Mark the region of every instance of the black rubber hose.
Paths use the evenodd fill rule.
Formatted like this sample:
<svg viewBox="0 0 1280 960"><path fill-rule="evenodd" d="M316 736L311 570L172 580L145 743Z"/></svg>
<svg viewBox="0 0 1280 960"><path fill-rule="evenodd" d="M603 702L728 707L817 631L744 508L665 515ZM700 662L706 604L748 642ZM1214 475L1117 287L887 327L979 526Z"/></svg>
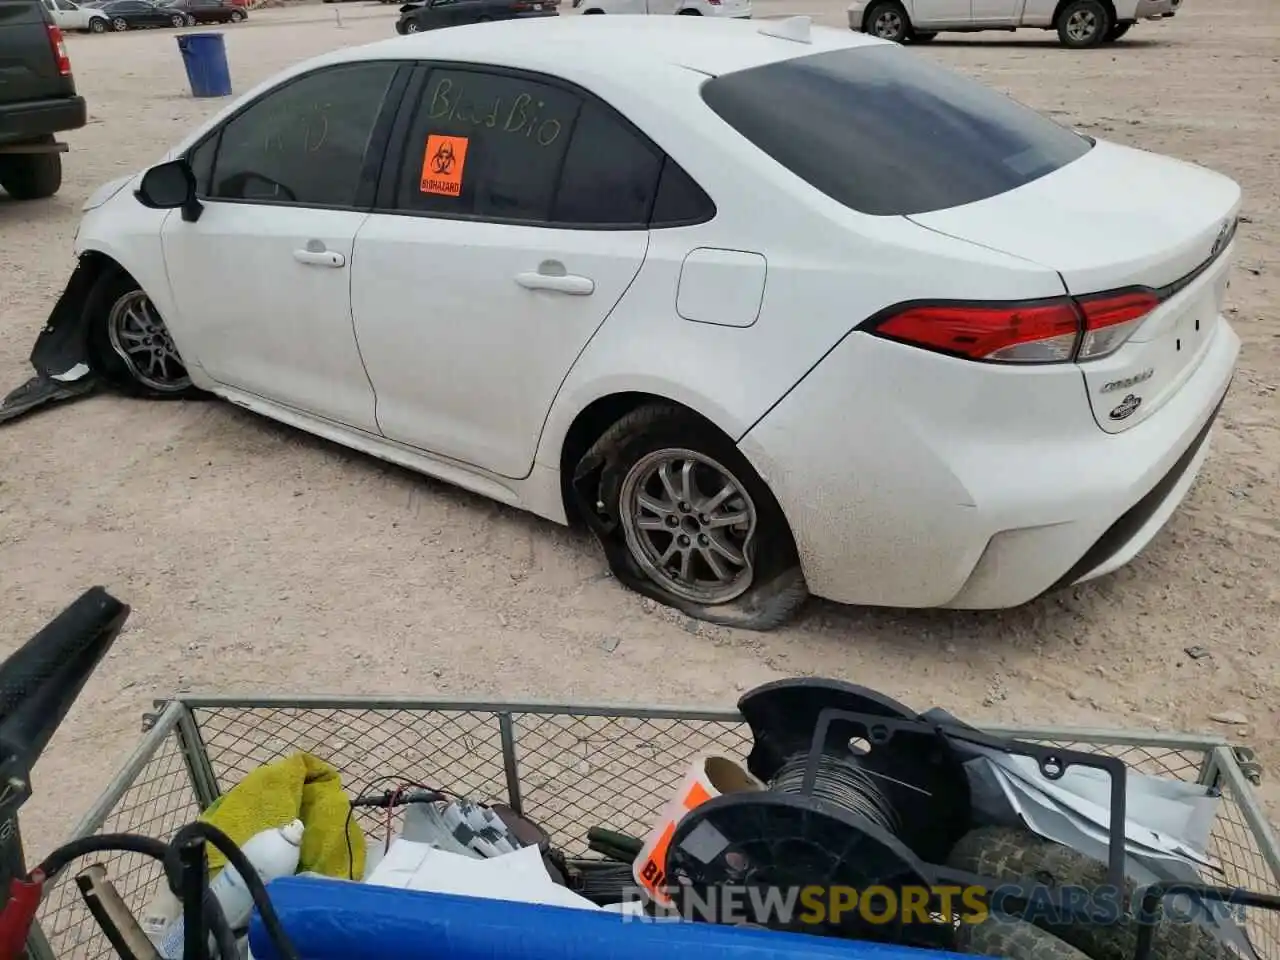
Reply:
<svg viewBox="0 0 1280 960"><path fill-rule="evenodd" d="M186 840L201 839L215 847L239 873L250 893L273 945L282 960L302 960L285 932L259 874L237 844L212 824L197 821L180 829L166 850L165 867L171 887L178 889L182 874L180 848Z"/></svg>

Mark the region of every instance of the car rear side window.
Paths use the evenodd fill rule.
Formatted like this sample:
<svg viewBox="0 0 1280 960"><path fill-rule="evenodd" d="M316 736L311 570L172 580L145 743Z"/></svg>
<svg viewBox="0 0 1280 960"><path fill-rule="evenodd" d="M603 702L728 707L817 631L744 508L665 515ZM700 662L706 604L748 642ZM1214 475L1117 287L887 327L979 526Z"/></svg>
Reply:
<svg viewBox="0 0 1280 960"><path fill-rule="evenodd" d="M440 68L430 72L410 126L395 197L395 209L415 213L566 228L633 229L698 222L714 217L714 205L686 173L615 109L582 89L522 73ZM667 211L664 223L652 222L659 207Z"/></svg>
<svg viewBox="0 0 1280 960"><path fill-rule="evenodd" d="M222 127L210 180L208 198L335 207L353 207L363 174L367 147L398 65L387 60L332 67L309 74L263 96Z"/></svg>
<svg viewBox="0 0 1280 960"><path fill-rule="evenodd" d="M610 109L595 101L587 101L582 106L560 174L560 182L551 217L557 223L645 228L649 223L663 161L662 152L641 138Z"/></svg>
<svg viewBox="0 0 1280 960"><path fill-rule="evenodd" d="M467 70L436 69L430 73L416 111L403 161L397 206L405 210L510 221L545 222L550 219L559 174L581 105L580 98L565 90L518 76Z"/></svg>
<svg viewBox="0 0 1280 960"><path fill-rule="evenodd" d="M702 96L710 108L742 136L809 184L851 209L872 215L906 215L938 210L974 202L1018 188L1076 160L1090 149L1093 142L987 87L896 46L880 45L819 53L719 76L703 85Z"/></svg>

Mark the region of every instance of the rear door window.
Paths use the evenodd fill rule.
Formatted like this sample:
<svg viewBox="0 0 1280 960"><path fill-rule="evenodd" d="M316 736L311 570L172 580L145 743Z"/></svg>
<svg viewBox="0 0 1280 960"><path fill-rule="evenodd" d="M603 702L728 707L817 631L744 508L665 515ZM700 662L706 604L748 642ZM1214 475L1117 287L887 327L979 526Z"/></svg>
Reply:
<svg viewBox="0 0 1280 960"><path fill-rule="evenodd" d="M809 184L851 209L873 215L910 215L972 203L1018 188L1076 160L1090 149L1093 142L983 85L895 46L875 46L823 52L722 75L703 84L702 95L709 107L742 136Z"/></svg>

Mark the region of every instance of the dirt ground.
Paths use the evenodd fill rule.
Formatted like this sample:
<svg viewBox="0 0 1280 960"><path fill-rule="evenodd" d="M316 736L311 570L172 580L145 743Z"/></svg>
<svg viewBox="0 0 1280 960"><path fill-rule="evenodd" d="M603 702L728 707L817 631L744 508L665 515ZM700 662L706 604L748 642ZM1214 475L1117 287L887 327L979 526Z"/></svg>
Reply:
<svg viewBox="0 0 1280 960"><path fill-rule="evenodd" d="M1187 503L1144 555L1114 577L1019 609L995 614L877 611L815 603L800 623L766 636L700 625L620 589L586 538L214 402L155 404L102 396L0 429L0 650L11 649L87 586L101 582L135 607L129 627L36 770L37 800L23 812L32 848L41 849L72 824L130 750L151 700L179 691L352 693L729 705L749 686L795 674L829 674L878 688L920 709L939 704L968 720L1213 731L1260 748L1263 761L1280 775L1280 575L1280 52L1280 5L1274 0L1189 0L1174 22L1141 25L1114 48L1069 53L1039 32L940 40L920 54L948 63L1092 134L1203 163L1237 178L1247 192L1237 267L1229 294L1231 318L1245 341L1241 365L1206 467ZM70 59L92 115L88 127L69 135L65 188L53 200L19 205L0 198L0 391L25 380L29 347L72 267L71 246L81 203L97 184L156 160L187 128L221 104L190 99L171 30L69 38ZM267 12L225 32L238 90L307 55L392 35L396 6L346 4ZM827 0L758 0L758 13L799 12L842 26L842 4ZM1209 719L1225 710L1244 715L1236 726Z"/></svg>

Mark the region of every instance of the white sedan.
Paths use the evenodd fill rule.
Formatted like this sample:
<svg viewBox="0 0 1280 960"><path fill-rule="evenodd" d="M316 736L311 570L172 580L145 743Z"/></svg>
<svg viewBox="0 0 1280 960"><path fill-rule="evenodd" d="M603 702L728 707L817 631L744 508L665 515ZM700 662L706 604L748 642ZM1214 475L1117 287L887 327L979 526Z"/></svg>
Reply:
<svg viewBox="0 0 1280 960"><path fill-rule="evenodd" d="M75 240L79 264L32 356L40 375L64 391L86 370L154 397L207 391L258 413L557 521L589 524L623 583L699 618L757 628L780 624L809 592L844 604L1003 609L1117 569L1148 543L1186 495L1208 452L1207 438L1233 374L1240 341L1221 315L1241 194L1234 181L1187 163L1088 138L887 41L794 19L764 24L717 19L574 17L481 24L340 50L301 64L251 91L188 136L156 166L95 192Z"/></svg>

